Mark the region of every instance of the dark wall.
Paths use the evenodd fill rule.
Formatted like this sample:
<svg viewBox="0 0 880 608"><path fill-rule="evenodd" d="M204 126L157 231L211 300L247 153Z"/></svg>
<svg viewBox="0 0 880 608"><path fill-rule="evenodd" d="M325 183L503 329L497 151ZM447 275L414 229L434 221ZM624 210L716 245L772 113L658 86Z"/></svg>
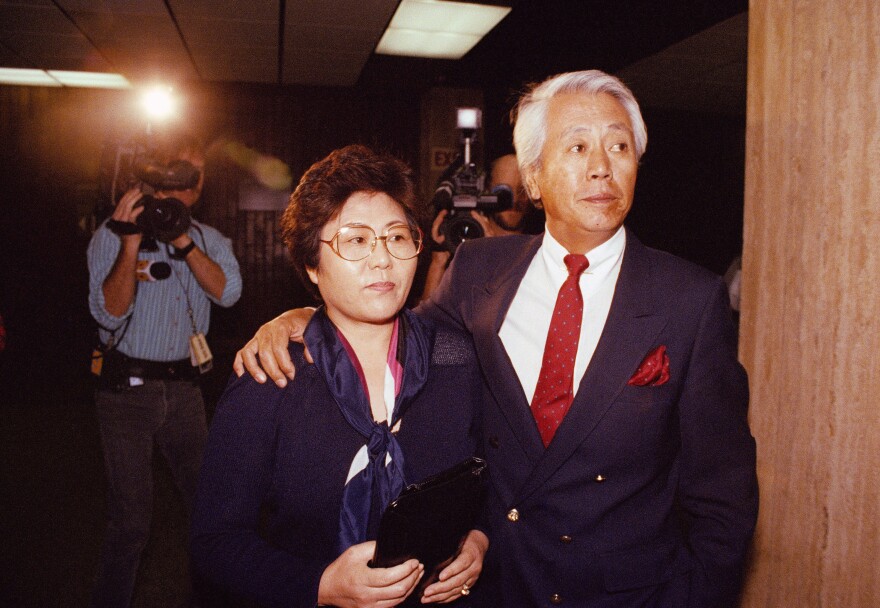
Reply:
<svg viewBox="0 0 880 608"><path fill-rule="evenodd" d="M731 261L741 253L742 243L745 147L745 118L679 112L646 108L643 113L648 128L649 140L647 150L641 161L634 205L626 223L646 244L675 254L695 262L719 274L724 274Z"/></svg>

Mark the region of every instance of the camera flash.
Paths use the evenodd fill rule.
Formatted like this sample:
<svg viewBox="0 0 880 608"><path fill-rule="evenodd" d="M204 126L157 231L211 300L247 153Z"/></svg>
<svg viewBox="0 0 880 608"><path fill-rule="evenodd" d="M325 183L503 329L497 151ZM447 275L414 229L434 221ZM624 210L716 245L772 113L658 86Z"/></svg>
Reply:
<svg viewBox="0 0 880 608"><path fill-rule="evenodd" d="M457 108L457 128L475 130L480 127L481 115L481 110L478 108Z"/></svg>
<svg viewBox="0 0 880 608"><path fill-rule="evenodd" d="M175 101L172 95L170 87L157 86L145 91L141 99L144 108L148 115L152 118L161 120L170 116L175 110Z"/></svg>

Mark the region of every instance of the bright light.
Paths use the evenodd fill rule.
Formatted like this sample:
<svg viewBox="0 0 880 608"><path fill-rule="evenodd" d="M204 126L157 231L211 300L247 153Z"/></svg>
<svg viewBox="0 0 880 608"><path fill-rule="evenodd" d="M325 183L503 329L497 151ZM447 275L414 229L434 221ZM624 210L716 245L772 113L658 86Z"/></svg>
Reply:
<svg viewBox="0 0 880 608"><path fill-rule="evenodd" d="M170 87L166 86L156 86L145 91L142 97L142 104L150 119L163 120L171 116L176 111L176 101L173 96Z"/></svg>
<svg viewBox="0 0 880 608"><path fill-rule="evenodd" d="M505 17L512 10L508 7L449 1L427 0L402 0L389 25L376 48L376 54L398 55L450 59L460 59Z"/></svg>
<svg viewBox="0 0 880 608"><path fill-rule="evenodd" d="M457 108L457 128L462 129L475 130L480 127L481 119L481 110L478 108Z"/></svg>

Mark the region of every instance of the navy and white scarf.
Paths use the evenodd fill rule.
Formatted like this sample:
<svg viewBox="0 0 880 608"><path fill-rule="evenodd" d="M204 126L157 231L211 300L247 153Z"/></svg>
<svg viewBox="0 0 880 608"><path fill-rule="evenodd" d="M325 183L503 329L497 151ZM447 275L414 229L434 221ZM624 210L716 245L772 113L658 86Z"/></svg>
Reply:
<svg viewBox="0 0 880 608"><path fill-rule="evenodd" d="M367 458L362 470L355 464L359 459L356 454L353 472L344 489L337 544L339 553L355 544L365 542L370 518L372 496L377 495L379 514L406 486L404 472L404 458L396 437L391 431L398 423L415 397L426 383L434 340L434 329L409 310L399 312L389 354L389 365L386 375L394 378L394 407L386 422L374 422L364 375L354 352L321 307L316 312L304 333L304 340L324 381L347 422L365 439L365 449L358 453L363 461L364 451Z"/></svg>

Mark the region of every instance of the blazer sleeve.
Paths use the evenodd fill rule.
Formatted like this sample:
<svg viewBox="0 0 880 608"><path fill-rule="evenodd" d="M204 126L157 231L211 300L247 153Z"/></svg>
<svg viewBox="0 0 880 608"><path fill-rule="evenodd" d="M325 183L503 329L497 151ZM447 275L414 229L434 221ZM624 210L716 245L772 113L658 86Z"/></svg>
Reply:
<svg viewBox="0 0 880 608"><path fill-rule="evenodd" d="M288 388L282 391L270 383L259 385L247 375L241 378L233 378L222 397L212 421L196 495L191 526L191 555L195 568L211 580L236 593L256 600L266 606L316 605L320 578L327 565L301 559L266 542L257 532L261 506L270 490L275 452L276 413L283 400L292 398Z"/></svg>
<svg viewBox="0 0 880 608"><path fill-rule="evenodd" d="M691 604L694 608L735 606L742 580L745 560L757 519L758 497L755 446L747 421L748 389L746 373L736 358L735 333L728 307L728 300L723 283L718 279L702 313L686 378L679 401L681 440L680 479L677 500L684 513L690 548L697 562L692 582Z"/></svg>

